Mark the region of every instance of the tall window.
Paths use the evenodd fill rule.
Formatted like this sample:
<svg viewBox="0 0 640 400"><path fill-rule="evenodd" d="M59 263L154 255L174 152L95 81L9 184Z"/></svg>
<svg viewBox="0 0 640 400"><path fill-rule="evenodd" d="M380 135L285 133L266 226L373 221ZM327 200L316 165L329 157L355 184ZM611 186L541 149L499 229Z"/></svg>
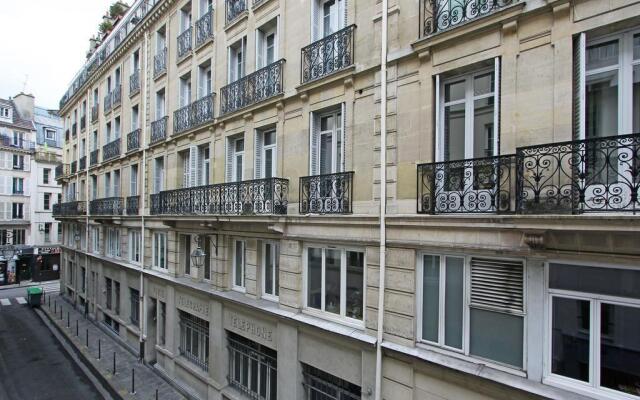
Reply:
<svg viewBox="0 0 640 400"><path fill-rule="evenodd" d="M162 89L156 93L156 105L155 114L156 120L162 119L166 114L165 95L165 91L166 90Z"/></svg>
<svg viewBox="0 0 640 400"><path fill-rule="evenodd" d="M262 270L263 278L263 292L265 298L277 299L279 295L279 244L274 242L265 242L263 246L263 272Z"/></svg>
<svg viewBox="0 0 640 400"><path fill-rule="evenodd" d="M112 307L113 302L112 297L112 280L109 278L105 278L105 305L107 309L111 309Z"/></svg>
<svg viewBox="0 0 640 400"><path fill-rule="evenodd" d="M256 179L275 177L277 175L276 171L277 167L276 133L275 129L257 130L256 132L255 145L255 163L254 170Z"/></svg>
<svg viewBox="0 0 640 400"><path fill-rule="evenodd" d="M191 78L190 73L180 77L179 84L179 103L180 107L184 107L190 104L191 100Z"/></svg>
<svg viewBox="0 0 640 400"><path fill-rule="evenodd" d="M24 155L20 155L14 154L13 157L13 169L20 170L24 170L25 168L25 157Z"/></svg>
<svg viewBox="0 0 640 400"><path fill-rule="evenodd" d="M227 182L237 182L242 181L244 177L243 173L244 167L244 140L243 136L235 136L227 139L226 179Z"/></svg>
<svg viewBox="0 0 640 400"><path fill-rule="evenodd" d="M278 19L276 18L262 26L256 30L256 69L260 69L269 65L276 61L277 57L277 37Z"/></svg>
<svg viewBox="0 0 640 400"><path fill-rule="evenodd" d="M340 107L326 112L313 113L311 117L311 136L310 163L311 175L328 174L336 173L344 171L344 134L343 130L344 118L344 103Z"/></svg>
<svg viewBox="0 0 640 400"><path fill-rule="evenodd" d="M165 345L166 331L166 303L159 301L158 314L158 345Z"/></svg>
<svg viewBox="0 0 640 400"><path fill-rule="evenodd" d="M50 210L51 200L51 193L44 193L43 196L43 209L46 210Z"/></svg>
<svg viewBox="0 0 640 400"><path fill-rule="evenodd" d="M228 74L228 82L231 83L241 78L245 75L245 71L246 45L247 41L246 37L242 38L228 48L228 63L229 67Z"/></svg>
<svg viewBox="0 0 640 400"><path fill-rule="evenodd" d="M252 398L268 400L273 400L277 399L277 352L271 349L231 332L227 332L229 357L229 384Z"/></svg>
<svg viewBox="0 0 640 400"><path fill-rule="evenodd" d="M233 240L233 247L234 251L233 256L233 289L244 291L245 289L245 242L241 240Z"/></svg>
<svg viewBox="0 0 640 400"><path fill-rule="evenodd" d="M638 328L640 321L640 272L633 269L622 269L551 263L549 267L549 292L551 311L551 322L549 334L550 343L548 368L549 380L588 392L594 397L605 393L637 396L640 385L639 355L640 339Z"/></svg>
<svg viewBox="0 0 640 400"><path fill-rule="evenodd" d="M51 233L52 223L51 223L48 222L44 224L44 242L46 243L50 243L51 241Z"/></svg>
<svg viewBox="0 0 640 400"><path fill-rule="evenodd" d="M138 164L134 164L130 166L130 186L129 195L132 196L137 196L138 194Z"/></svg>
<svg viewBox="0 0 640 400"><path fill-rule="evenodd" d="M329 315L333 315L361 323L363 319L364 293L364 253L359 251L331 248L310 247L306 248L306 308L315 309L325 312Z"/></svg>
<svg viewBox="0 0 640 400"><path fill-rule="evenodd" d="M167 269L167 240L166 233L160 232L154 232L153 237L153 267L163 269Z"/></svg>
<svg viewBox="0 0 640 400"><path fill-rule="evenodd" d="M91 226L90 228L92 244L92 252L96 254L100 254L100 228L97 226Z"/></svg>
<svg viewBox="0 0 640 400"><path fill-rule="evenodd" d="M136 105L132 107L131 112L131 122L130 120L131 127L131 131L136 131L139 127L139 107L140 106Z"/></svg>
<svg viewBox="0 0 640 400"><path fill-rule="evenodd" d="M12 203L12 218L15 219L23 219L24 217L24 204L22 203Z"/></svg>
<svg viewBox="0 0 640 400"><path fill-rule="evenodd" d="M206 62L198 67L198 98L202 98L212 93L212 75L211 61Z"/></svg>
<svg viewBox="0 0 640 400"><path fill-rule="evenodd" d="M305 392L305 400L312 400L329 399L334 400L357 400L361 399L361 387L323 371L303 363L303 385Z"/></svg>
<svg viewBox="0 0 640 400"><path fill-rule="evenodd" d="M314 40L318 40L331 34L345 27L346 25L346 0L313 0L312 2L312 11L311 9L313 23L312 34Z"/></svg>
<svg viewBox="0 0 640 400"><path fill-rule="evenodd" d="M121 257L120 246L120 232L119 228L108 228L107 233L107 255L114 258L117 258Z"/></svg>
<svg viewBox="0 0 640 400"><path fill-rule="evenodd" d="M192 239L191 235L181 235L180 237L182 244L183 251L182 254L183 261L182 262L184 270L184 275L189 275L191 271L191 243Z"/></svg>
<svg viewBox="0 0 640 400"><path fill-rule="evenodd" d="M518 368L523 367L524 285L524 266L522 261L441 255L423 254L418 270L418 297L419 313L418 336L421 341L473 356Z"/></svg>
<svg viewBox="0 0 640 400"><path fill-rule="evenodd" d="M117 314L121 313L120 312L120 282L116 281L114 281L114 312Z"/></svg>
<svg viewBox="0 0 640 400"><path fill-rule="evenodd" d="M134 263L141 263L141 231L137 230L129 230L129 237L128 243L129 247L128 251L129 255L129 260Z"/></svg>
<svg viewBox="0 0 640 400"><path fill-rule="evenodd" d="M51 169L49 168L43 168L43 184L49 184L50 182Z"/></svg>
<svg viewBox="0 0 640 400"><path fill-rule="evenodd" d="M163 190L164 186L164 157L159 157L154 159L154 185L153 190L155 194L159 193Z"/></svg>
<svg viewBox="0 0 640 400"><path fill-rule="evenodd" d="M130 320L132 324L136 325L139 323L140 309L140 294L138 290L130 287Z"/></svg>
<svg viewBox="0 0 640 400"><path fill-rule="evenodd" d="M209 146L197 146L193 145L187 150L180 152L180 158L182 163L183 173L183 187L192 187L209 184L209 169L210 165Z"/></svg>
<svg viewBox="0 0 640 400"><path fill-rule="evenodd" d="M179 351L181 355L204 370L208 372L209 348L209 322L183 311L179 311L180 325L180 342Z"/></svg>
<svg viewBox="0 0 640 400"><path fill-rule="evenodd" d="M13 180L13 194L24 194L24 178L20 178L14 177Z"/></svg>

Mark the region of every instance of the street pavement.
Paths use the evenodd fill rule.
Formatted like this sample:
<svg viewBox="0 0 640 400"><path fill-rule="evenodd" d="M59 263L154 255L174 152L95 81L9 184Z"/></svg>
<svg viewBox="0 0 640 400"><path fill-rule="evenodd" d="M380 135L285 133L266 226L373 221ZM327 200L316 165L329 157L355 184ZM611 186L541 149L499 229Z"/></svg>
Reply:
<svg viewBox="0 0 640 400"><path fill-rule="evenodd" d="M71 359L41 320L26 303L26 287L12 289L0 290L0 400L16 400L81 399L86 400L103 398L80 369Z"/></svg>
<svg viewBox="0 0 640 400"><path fill-rule="evenodd" d="M14 304L17 302L16 298L22 297L26 299L27 287L15 287L5 288L2 286L0 286L0 307L9 304L4 304L8 302ZM46 295L51 294L57 294L60 288L60 284L58 280L53 281L49 281L40 283L33 285L28 286L31 287L39 287L43 288Z"/></svg>

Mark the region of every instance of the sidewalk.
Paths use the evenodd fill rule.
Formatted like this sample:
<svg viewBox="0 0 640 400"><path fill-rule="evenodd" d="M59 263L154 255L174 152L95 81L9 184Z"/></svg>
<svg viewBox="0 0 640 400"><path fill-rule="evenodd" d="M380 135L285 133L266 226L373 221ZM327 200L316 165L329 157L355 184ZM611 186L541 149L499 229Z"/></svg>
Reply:
<svg viewBox="0 0 640 400"><path fill-rule="evenodd" d="M75 309L59 295L50 295L42 306L40 315L49 320L65 337L77 351L79 356L94 373L99 373L101 382L107 385L122 399L128 400L133 399L152 400L156 399L156 389L158 392L158 400L173 400L184 399L184 397L148 366L138 361L138 358L97 326L91 320L85 319L82 313ZM116 362L116 374L113 373L114 353ZM101 358L98 360L98 341L100 345ZM132 370L135 370L135 377L132 383ZM78 326L78 336L76 336L76 322ZM132 389L134 383L135 393L131 393ZM88 333L88 347L86 346ZM54 307L57 312L54 316ZM60 314L62 308L62 320Z"/></svg>

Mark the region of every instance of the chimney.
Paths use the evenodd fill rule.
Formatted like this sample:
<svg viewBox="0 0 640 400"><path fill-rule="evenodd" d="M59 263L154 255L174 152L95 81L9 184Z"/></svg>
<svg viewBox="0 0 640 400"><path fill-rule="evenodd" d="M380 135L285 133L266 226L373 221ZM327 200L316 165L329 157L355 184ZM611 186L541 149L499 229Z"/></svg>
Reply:
<svg viewBox="0 0 640 400"><path fill-rule="evenodd" d="M34 96L30 94L26 94L21 92L13 98L13 101L20 114L23 119L29 120L33 120L34 114Z"/></svg>

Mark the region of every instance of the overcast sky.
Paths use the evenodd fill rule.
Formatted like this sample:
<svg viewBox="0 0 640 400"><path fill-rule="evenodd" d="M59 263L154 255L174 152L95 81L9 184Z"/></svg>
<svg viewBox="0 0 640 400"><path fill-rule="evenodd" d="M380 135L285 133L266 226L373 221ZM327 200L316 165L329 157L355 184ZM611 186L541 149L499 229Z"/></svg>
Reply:
<svg viewBox="0 0 640 400"><path fill-rule="evenodd" d="M102 16L114 0L21 0L15 1L1 0L2 5L0 13L0 98L7 98L21 92L26 78L27 82L25 92L33 94L37 105L48 108L57 109L59 101L74 76L84 64L89 38L96 33Z"/></svg>

